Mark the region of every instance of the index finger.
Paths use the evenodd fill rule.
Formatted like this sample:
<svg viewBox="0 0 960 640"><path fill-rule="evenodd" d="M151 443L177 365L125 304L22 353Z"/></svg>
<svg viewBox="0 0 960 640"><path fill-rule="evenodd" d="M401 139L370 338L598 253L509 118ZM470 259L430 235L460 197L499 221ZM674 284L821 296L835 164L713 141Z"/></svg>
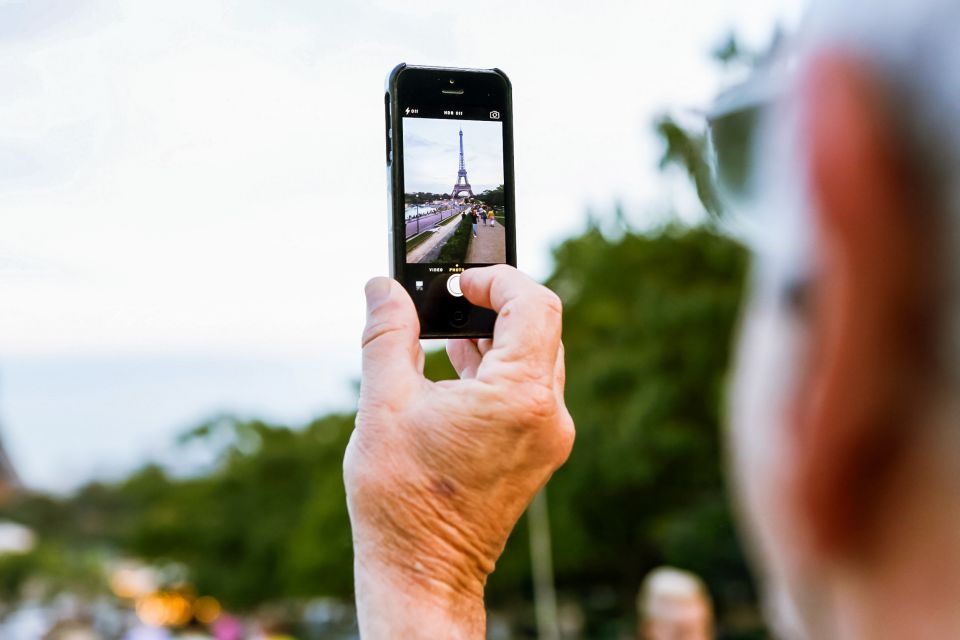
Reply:
<svg viewBox="0 0 960 640"><path fill-rule="evenodd" d="M494 266L467 270L461 276L460 283L463 294L473 304L491 309L498 313L491 351L507 359L519 359L526 360L552 372L561 340L562 322L562 305L557 295L518 270L507 265Z"/></svg>

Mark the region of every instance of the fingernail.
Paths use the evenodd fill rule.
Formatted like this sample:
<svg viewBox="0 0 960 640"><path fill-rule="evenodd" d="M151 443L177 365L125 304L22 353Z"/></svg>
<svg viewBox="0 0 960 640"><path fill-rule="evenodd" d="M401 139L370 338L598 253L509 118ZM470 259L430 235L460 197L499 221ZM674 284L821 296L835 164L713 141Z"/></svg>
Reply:
<svg viewBox="0 0 960 640"><path fill-rule="evenodd" d="M373 310L388 298L390 293L391 285L390 279L383 277L377 277L369 281L365 287L365 293L368 313Z"/></svg>

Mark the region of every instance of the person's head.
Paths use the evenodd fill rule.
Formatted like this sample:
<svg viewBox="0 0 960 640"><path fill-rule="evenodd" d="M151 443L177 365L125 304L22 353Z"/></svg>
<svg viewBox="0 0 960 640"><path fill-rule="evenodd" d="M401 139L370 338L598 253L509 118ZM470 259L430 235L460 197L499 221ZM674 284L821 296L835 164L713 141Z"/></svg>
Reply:
<svg viewBox="0 0 960 640"><path fill-rule="evenodd" d="M708 640L713 637L713 618L711 601L703 583L695 574L670 567L660 567L650 572L644 580L637 601L640 636L642 640Z"/></svg>
<svg viewBox="0 0 960 640"><path fill-rule="evenodd" d="M747 209L756 213L756 256L751 299L743 321L731 405L732 464L743 514L773 613L784 637L943 637L942 625L960 625L960 384L960 346L955 336L960 316L960 5L952 0L831 0L814 9L790 65L793 85L765 127L754 178L758 196Z"/></svg>

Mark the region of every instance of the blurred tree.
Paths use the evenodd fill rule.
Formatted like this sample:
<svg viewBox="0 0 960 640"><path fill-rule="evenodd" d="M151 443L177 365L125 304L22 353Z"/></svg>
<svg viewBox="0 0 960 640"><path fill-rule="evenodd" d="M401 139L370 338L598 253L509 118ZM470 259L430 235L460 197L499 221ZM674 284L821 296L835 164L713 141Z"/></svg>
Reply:
<svg viewBox="0 0 960 640"><path fill-rule="evenodd" d="M499 185L498 187L484 191L484 192L476 196L476 200L477 200L491 207L500 208L504 206L504 185Z"/></svg>
<svg viewBox="0 0 960 640"><path fill-rule="evenodd" d="M298 430L221 418L192 431L189 438L225 442L219 465L210 475L175 480L153 465L114 485L91 483L66 500L26 494L7 508L3 514L34 528L43 540L77 549L98 549L160 562L176 561L186 565L199 591L213 594L232 607L246 610L268 600L321 593L349 597L352 591L352 565L350 531L345 507L341 468L342 454L352 429L353 415L330 415ZM1 587L9 592L27 578L23 570ZM44 569L35 563L26 568Z"/></svg>
<svg viewBox="0 0 960 640"><path fill-rule="evenodd" d="M786 33L781 25L776 25L773 30L768 42L761 49L752 49L743 45L736 33L730 32L714 47L711 53L711 57L722 65L727 67L737 65L744 67L749 71L768 64L775 60L786 40Z"/></svg>
<svg viewBox="0 0 960 640"><path fill-rule="evenodd" d="M438 194L427 192L417 192L415 193L405 194L405 204L408 206L420 204L420 205L439 200L444 200L448 198L450 194Z"/></svg>
<svg viewBox="0 0 960 640"><path fill-rule="evenodd" d="M665 169L674 164L685 170L695 189L698 197L707 213L714 218L722 217L723 209L714 178L709 156L709 144L707 133L680 126L674 119L668 116L662 116L655 122L655 129L666 145L660 163L660 168Z"/></svg>
<svg viewBox="0 0 960 640"><path fill-rule="evenodd" d="M219 469L209 476L180 481L160 499L145 503L139 520L126 541L126 548L142 557L182 561L188 566L199 590L216 595L231 606L246 609L271 599L318 594L348 596L352 591L351 541L344 499L341 469L342 454L352 429L353 415L330 415L315 421L302 430L222 419L193 433L194 438L208 438L227 429L233 435L224 451Z"/></svg>
<svg viewBox="0 0 960 640"><path fill-rule="evenodd" d="M557 248L555 271L546 283L564 299L568 377L567 400L579 430L573 456L551 481L550 494L555 566L561 595L575 596L589 609L591 638L632 628L633 598L645 572L663 562L700 572L711 586L721 613L752 602L752 588L734 532L721 476L719 411L746 261L744 249L712 229L671 226L644 234L628 231L611 238L594 226ZM352 429L353 415L330 415L299 429L220 418L195 428L184 439L221 449L219 461L211 473L193 478L171 478L159 467L149 466L117 484L90 484L68 500L26 495L2 513L35 528L42 541L79 549L106 549L151 560L183 562L200 592L216 595L232 608L249 609L269 600L314 595L350 597L352 590L351 542L341 474L342 454ZM525 524L522 520L489 584L491 605L512 608L531 620L529 551ZM434 380L455 376L443 351L427 354L426 374ZM18 577L0 586L8 594L32 566L24 561L9 570Z"/></svg>
<svg viewBox="0 0 960 640"><path fill-rule="evenodd" d="M750 54L744 51L738 39L734 33L729 33L720 43L715 46L711 54L713 59L723 64L729 64L738 61L743 61L745 57L751 57Z"/></svg>
<svg viewBox="0 0 960 640"><path fill-rule="evenodd" d="M602 586L613 586L616 597L595 613L629 615L639 582L648 569L661 563L675 564L703 574L723 610L752 602L752 587L731 522L721 470L720 407L746 263L746 252L733 241L709 229L671 226L650 234L627 233L613 240L594 228L558 247L554 274L546 283L565 300L564 333L568 372L567 401L579 431L573 455L549 484L556 570L561 588L591 602L590 592ZM491 591L513 596L527 589L524 540L515 535L491 583Z"/></svg>

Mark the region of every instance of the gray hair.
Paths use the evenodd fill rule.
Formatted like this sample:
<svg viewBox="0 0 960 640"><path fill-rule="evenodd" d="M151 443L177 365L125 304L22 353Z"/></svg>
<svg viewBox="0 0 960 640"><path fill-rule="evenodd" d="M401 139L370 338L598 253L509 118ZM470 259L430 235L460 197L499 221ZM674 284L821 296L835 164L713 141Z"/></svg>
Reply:
<svg viewBox="0 0 960 640"><path fill-rule="evenodd" d="M938 248L949 261L944 264L949 310L945 348L950 349L954 380L960 380L960 267L952 257L960 247L960 41L960 4L952 0L819 0L813 6L784 67L801 68L811 63L818 52L839 50L864 63L879 86L899 143L925 181L922 186L933 199L923 203L931 209L904 214L941 216L945 233ZM800 106L796 100L782 100L767 119L759 137L752 179L754 197L745 206L757 223L748 239L756 249L751 313L744 320L751 332L752 344L741 343L738 359L739 376L730 406L733 424L751 424L751 428L734 431L734 472L742 504L770 505L780 489L755 483L757 472L767 480L777 477L773 468L784 459L783 434L764 426L778 417L795 381L795 365L804 352L805 325L784 306L784 296L794 283L809 278L817 257L806 168L801 161L806 143L799 126ZM766 606L782 637L836 637L830 626L830 594L818 588L819 575L794 575L783 563L781 541L771 534L770 513L753 512L747 532L754 535L754 550L766 575Z"/></svg>
<svg viewBox="0 0 960 640"><path fill-rule="evenodd" d="M951 258L960 248L960 4L953 0L893 0L884 2L820 0L814 4L806 29L801 56L808 57L811 52L832 48L844 50L868 64L883 92L889 114L898 131L897 138L912 165L919 169L916 175L924 180L922 187L932 198L926 202L934 210L909 213L941 216L945 235L939 248L945 258L943 275L946 279L945 295L952 312L947 322L944 348L950 351L949 363L956 379L960 378L960 270Z"/></svg>
<svg viewBox="0 0 960 640"><path fill-rule="evenodd" d="M710 598L708 592L703 582L697 575L687 571L667 566L662 566L652 570L645 578L641 587L637 600L637 609L639 617L643 620L657 619L661 614L663 599L687 599L699 601L710 607Z"/></svg>
<svg viewBox="0 0 960 640"><path fill-rule="evenodd" d="M794 49L788 52L791 67L807 65L814 54L826 50L842 51L867 64L879 86L898 131L897 136L910 160L922 169L926 189L932 190L939 213L960 219L960 49L960 4L951 0L815 0L802 27ZM753 176L759 202L782 201L782 195L769 193L787 186L792 189L804 189L803 168L795 165L796 150L804 145L796 126L796 105L781 105L762 137L759 157L773 164L759 167ZM758 244L759 253L782 252L796 253L798 226L807 226L809 222L792 219L785 226L778 210L775 224L765 226L773 231L776 237L766 234ZM809 241L808 234L800 232L799 239ZM798 211L790 211L789 216L806 215Z"/></svg>

